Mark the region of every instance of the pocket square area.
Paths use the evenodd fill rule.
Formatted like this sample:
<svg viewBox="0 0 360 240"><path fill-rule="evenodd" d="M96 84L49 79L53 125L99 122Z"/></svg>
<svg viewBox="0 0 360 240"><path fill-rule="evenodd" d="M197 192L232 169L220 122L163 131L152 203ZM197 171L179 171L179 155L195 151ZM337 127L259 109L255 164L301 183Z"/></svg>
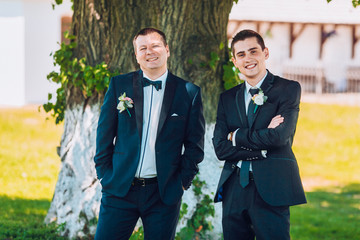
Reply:
<svg viewBox="0 0 360 240"><path fill-rule="evenodd" d="M173 117L177 117L179 115L176 113L174 113L170 116Z"/></svg>

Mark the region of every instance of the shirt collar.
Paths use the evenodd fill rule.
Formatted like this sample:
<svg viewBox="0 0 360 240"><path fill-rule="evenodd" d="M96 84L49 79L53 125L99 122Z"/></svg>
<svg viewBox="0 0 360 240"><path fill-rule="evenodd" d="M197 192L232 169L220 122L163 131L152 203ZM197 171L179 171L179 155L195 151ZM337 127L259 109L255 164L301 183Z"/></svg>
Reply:
<svg viewBox="0 0 360 240"><path fill-rule="evenodd" d="M266 73L264 77L263 77L261 81L258 82L255 87L251 86L247 81L245 81L246 91L246 93L249 93L250 88L260 88L260 87L267 76L268 75L268 71L266 71Z"/></svg>

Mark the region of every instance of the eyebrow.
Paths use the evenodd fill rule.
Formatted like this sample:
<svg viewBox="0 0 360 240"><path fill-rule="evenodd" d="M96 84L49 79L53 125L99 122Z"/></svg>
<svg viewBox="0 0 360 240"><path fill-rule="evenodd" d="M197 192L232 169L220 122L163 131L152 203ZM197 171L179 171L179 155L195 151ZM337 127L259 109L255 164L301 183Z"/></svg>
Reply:
<svg viewBox="0 0 360 240"><path fill-rule="evenodd" d="M161 41L158 41L151 43L151 45L160 44L163 42ZM147 45L148 44L143 44L138 46L140 47L138 48L142 47L146 47Z"/></svg>
<svg viewBox="0 0 360 240"><path fill-rule="evenodd" d="M254 47L247 50L248 51L250 51L258 49L258 47ZM237 55L241 53L244 53L245 51L240 51L235 54Z"/></svg>

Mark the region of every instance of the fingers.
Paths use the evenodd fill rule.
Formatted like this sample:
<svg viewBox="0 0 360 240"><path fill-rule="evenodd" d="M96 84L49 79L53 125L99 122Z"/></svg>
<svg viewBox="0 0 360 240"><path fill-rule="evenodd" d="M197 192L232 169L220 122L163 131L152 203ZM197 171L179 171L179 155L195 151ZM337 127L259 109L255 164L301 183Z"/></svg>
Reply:
<svg viewBox="0 0 360 240"><path fill-rule="evenodd" d="M274 117L271 121L268 127L269 128L275 128L280 125L280 124L284 122L284 118L280 115L278 115Z"/></svg>

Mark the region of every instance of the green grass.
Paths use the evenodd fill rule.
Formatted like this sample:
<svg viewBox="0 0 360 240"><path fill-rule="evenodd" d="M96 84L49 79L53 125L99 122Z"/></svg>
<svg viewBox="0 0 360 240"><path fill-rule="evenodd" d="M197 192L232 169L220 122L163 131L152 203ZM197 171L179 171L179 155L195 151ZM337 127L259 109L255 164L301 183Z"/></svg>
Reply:
<svg viewBox="0 0 360 240"><path fill-rule="evenodd" d="M360 166L360 107L328 105L302 103L300 107L300 116L294 142L294 151L297 157L299 163L301 174L308 184L313 184L319 186L326 184L344 185L354 183L360 183L360 173L359 175Z"/></svg>
<svg viewBox="0 0 360 240"><path fill-rule="evenodd" d="M50 205L50 199L36 199L32 200L5 196L4 195L0 197L0 210L1 214L0 223L0 239L46 239L50 240L61 239L65 239L58 236L57 231L58 227L53 224L46 226L43 222L48 209Z"/></svg>
<svg viewBox="0 0 360 240"><path fill-rule="evenodd" d="M291 207L291 235L293 240L336 240L359 239L360 233L360 132L360 108L302 103L297 131L294 143L294 150L297 157L309 204ZM46 115L38 113L35 107L16 109L0 109L0 239L62 239L56 235L57 228L55 225L45 226L43 222L50 204L55 186L60 165L60 160L56 153L56 148L59 144L62 132L62 126L54 126L53 120L45 121Z"/></svg>
<svg viewBox="0 0 360 240"><path fill-rule="evenodd" d="M56 153L56 147L59 145L62 132L62 125L57 126L51 121L45 121L46 116L42 113L37 112L37 107L28 107L19 109L0 109L0 217L0 239L62 239L56 235L56 225L45 226L43 222L50 204L51 199L54 191L60 164L60 160Z"/></svg>
<svg viewBox="0 0 360 240"><path fill-rule="evenodd" d="M291 233L292 239L309 240L317 239L336 240L360 239L360 124L360 108L356 107L302 103L300 113L299 121L294 143L294 151L297 157L303 182L305 187L308 204L297 206L291 208Z"/></svg>
<svg viewBox="0 0 360 240"><path fill-rule="evenodd" d="M359 239L360 233L360 184L351 184L344 187L336 187L321 189L311 192L306 192L308 204L294 207L291 208L291 233L292 239L311 240L317 239L336 240L342 240Z"/></svg>
<svg viewBox="0 0 360 240"><path fill-rule="evenodd" d="M4 195L28 199L50 199L54 190L56 178L59 170L60 160L56 153L56 147L60 145L61 136L63 129L61 125L56 126L52 120L46 121L45 115L38 112L36 107L29 107L20 109L0 109L0 168L1 172L0 181L0 195Z"/></svg>

